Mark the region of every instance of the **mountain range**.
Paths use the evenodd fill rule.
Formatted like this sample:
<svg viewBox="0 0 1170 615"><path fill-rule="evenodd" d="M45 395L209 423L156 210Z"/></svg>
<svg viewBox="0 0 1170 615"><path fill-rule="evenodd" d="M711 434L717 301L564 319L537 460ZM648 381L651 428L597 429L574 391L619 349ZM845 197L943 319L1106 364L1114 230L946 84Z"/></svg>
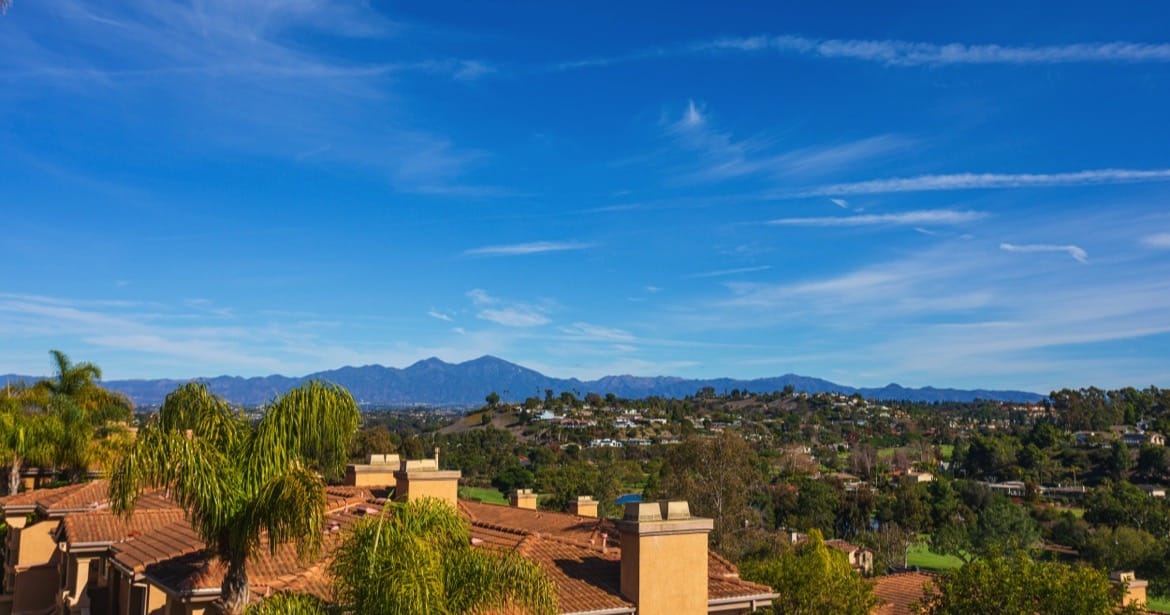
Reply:
<svg viewBox="0 0 1170 615"><path fill-rule="evenodd" d="M641 398L649 396L680 397L691 395L708 386L721 394L735 389L757 393L779 391L790 385L797 391L812 393L829 392L858 393L867 398L927 402L988 400L1022 402L1045 399L1043 395L1026 391L935 388L906 388L893 383L880 388L856 388L817 378L788 374L782 376L749 380L725 378L707 379L686 379L675 377L606 376L592 381L548 377L534 370L491 356L485 356L454 365L432 357L401 369L376 365L357 367L348 366L298 377L276 375L246 378L226 375L199 379L207 383L212 391L237 404L260 405L306 380L322 379L345 386L362 405L367 407L436 406L472 406L482 404L489 393L496 391L504 401L520 401L532 396L543 398L547 389L558 395L566 390L581 396L592 391L602 395L610 393L623 398ZM138 380L105 380L102 385L127 395L139 406L156 406L162 403L165 395L187 381L171 379ZM36 381L36 377L2 375L0 385L10 381Z"/></svg>

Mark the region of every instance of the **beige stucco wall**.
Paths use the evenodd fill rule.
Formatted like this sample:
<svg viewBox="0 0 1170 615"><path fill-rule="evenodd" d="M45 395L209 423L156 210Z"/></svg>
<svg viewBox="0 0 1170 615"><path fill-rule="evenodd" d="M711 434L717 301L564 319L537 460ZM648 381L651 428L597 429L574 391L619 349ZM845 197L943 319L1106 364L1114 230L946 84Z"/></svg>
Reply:
<svg viewBox="0 0 1170 615"><path fill-rule="evenodd" d="M396 467L388 465L349 465L346 472L346 484L361 487L385 487L394 486L396 482L394 475Z"/></svg>
<svg viewBox="0 0 1170 615"><path fill-rule="evenodd" d="M583 517L598 517L598 503L595 501L577 501L569 503L570 512Z"/></svg>
<svg viewBox="0 0 1170 615"><path fill-rule="evenodd" d="M453 478L440 481L428 481L428 479L412 478L403 479L399 476L397 493L401 493L400 499L415 499L428 497L440 499L454 505L459 494L459 481Z"/></svg>
<svg viewBox="0 0 1170 615"><path fill-rule="evenodd" d="M91 568L90 564L94 557L85 555L68 555L65 560L66 572L66 583L65 588L69 593L65 607L78 610L83 606L89 606L89 600L86 592L90 577Z"/></svg>
<svg viewBox="0 0 1170 615"><path fill-rule="evenodd" d="M459 472L420 471L420 472L399 472L395 474L396 480L395 499L402 501L411 500L426 497L432 497L448 502L454 506L457 502Z"/></svg>
<svg viewBox="0 0 1170 615"><path fill-rule="evenodd" d="M17 539L18 554L15 564L19 567L24 567L42 564L48 562L58 547L52 535L59 525L59 521L42 521L19 529Z"/></svg>
<svg viewBox="0 0 1170 615"><path fill-rule="evenodd" d="M514 493L510 496L510 502L512 506L519 508L531 510L537 510L538 506L538 495L530 491L526 493L522 492Z"/></svg>
<svg viewBox="0 0 1170 615"><path fill-rule="evenodd" d="M153 584L148 584L148 590L146 615L166 615L168 610L168 597L166 593Z"/></svg>
<svg viewBox="0 0 1170 615"><path fill-rule="evenodd" d="M679 534L640 535L623 532L621 539L622 555L621 580L622 593L638 605L638 615L677 615L706 613L708 604L707 568L708 550L707 532Z"/></svg>

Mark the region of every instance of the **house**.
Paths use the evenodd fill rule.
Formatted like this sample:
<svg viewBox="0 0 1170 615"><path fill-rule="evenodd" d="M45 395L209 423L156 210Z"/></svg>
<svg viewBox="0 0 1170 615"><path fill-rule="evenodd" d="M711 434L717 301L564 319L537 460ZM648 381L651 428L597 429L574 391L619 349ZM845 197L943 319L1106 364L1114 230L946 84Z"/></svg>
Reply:
<svg viewBox="0 0 1170 615"><path fill-rule="evenodd" d="M926 483L931 482L935 479L933 473L922 471L908 471L902 476L901 481L908 483Z"/></svg>
<svg viewBox="0 0 1170 615"><path fill-rule="evenodd" d="M1122 439L1127 446L1133 446L1137 447L1144 446L1165 446L1165 439L1163 435L1155 432L1145 431L1147 432L1127 432L1122 435Z"/></svg>
<svg viewBox="0 0 1170 615"><path fill-rule="evenodd" d="M1147 484L1137 485L1141 490L1151 497L1160 498L1166 498L1166 488L1159 486Z"/></svg>
<svg viewBox="0 0 1170 615"><path fill-rule="evenodd" d="M872 550L858 546L841 539L833 539L825 541L826 546L836 549L846 554L849 564L856 570L862 574L868 576L873 573L873 564L874 554Z"/></svg>
<svg viewBox="0 0 1170 615"><path fill-rule="evenodd" d="M515 507L456 500L459 471L441 470L436 459L400 460L391 483L328 487L323 551L314 560L299 559L292 545L257 550L248 563L252 600L261 600L277 592L297 590L330 600L329 558L349 527L367 515L383 515L384 494L392 492L397 501L430 496L452 503L471 526L472 543L479 548L517 552L541 566L553 582L563 613L664 614L708 612L749 613L768 606L776 595L769 587L741 580L735 567L707 547L713 520L691 516L687 502L636 502L627 505L621 520L597 518L597 502L587 496L577 499L574 515L526 508L536 493L517 494ZM0 508L14 526L8 537L6 570L10 575L0 612L29 615L108 613L112 615L200 615L214 612L225 570L200 539L181 509L160 493L144 494L130 518L110 513L104 480L53 490L43 490L0 499ZM349 483L368 483L387 476L388 458L376 458L347 470ZM22 527L21 520L35 510L34 522Z"/></svg>
<svg viewBox="0 0 1170 615"><path fill-rule="evenodd" d="M986 483L986 487L993 492L1000 493L1011 498L1024 498L1027 490L1026 485L1023 481L1005 481L998 483Z"/></svg>

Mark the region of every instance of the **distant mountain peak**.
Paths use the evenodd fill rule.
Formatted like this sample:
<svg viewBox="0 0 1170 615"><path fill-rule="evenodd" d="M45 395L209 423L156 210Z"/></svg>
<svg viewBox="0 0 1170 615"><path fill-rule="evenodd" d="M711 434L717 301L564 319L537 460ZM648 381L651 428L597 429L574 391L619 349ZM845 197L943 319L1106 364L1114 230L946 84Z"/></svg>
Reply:
<svg viewBox="0 0 1170 615"><path fill-rule="evenodd" d="M675 376L640 377L631 375L607 376L591 381L549 377L529 368L492 355L485 355L457 364L448 363L436 357L420 360L404 369L374 365L356 367L348 366L298 377L273 376L245 378L230 376L198 379L208 383L213 391L234 403L259 406L307 379L325 379L344 386L362 403L373 406L433 405L438 406L470 406L482 404L486 395L494 391L508 401L520 401L528 397L542 398L548 389L558 395L563 392L613 394L623 398L641 398L650 396L683 398L709 387L721 394L736 389L747 392L768 393L791 387L808 393L837 392L849 395L856 393L868 398L916 401L970 401L977 398L1001 401L1038 401L1045 397L1031 392L917 388L906 388L893 382L881 389L851 387L816 378L791 374L778 377L741 380L728 378L686 379ZM157 379L106 381L104 385L128 395L139 405L156 405L183 380ZM0 385L6 380L19 380L20 376L0 376Z"/></svg>

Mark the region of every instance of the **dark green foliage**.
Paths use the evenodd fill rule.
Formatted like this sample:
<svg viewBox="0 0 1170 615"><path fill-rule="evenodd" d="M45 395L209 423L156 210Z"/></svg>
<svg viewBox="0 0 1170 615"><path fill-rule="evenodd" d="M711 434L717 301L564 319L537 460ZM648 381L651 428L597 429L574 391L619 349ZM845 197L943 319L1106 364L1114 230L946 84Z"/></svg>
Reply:
<svg viewBox="0 0 1170 615"><path fill-rule="evenodd" d="M510 607L529 613L548 615L556 612L555 588L538 565L515 552L505 554L472 548L468 526L453 507L439 500L426 498L401 504L390 505L385 514L362 520L352 528L337 551L330 570L334 578L334 595L344 611L356 614L402 615L457 614L485 612Z"/></svg>
<svg viewBox="0 0 1170 615"><path fill-rule="evenodd" d="M827 613L846 615L868 615L878 602L871 586L849 564L844 553L826 547L819 531L812 530L807 541L794 550L769 559L744 561L740 567L741 578L772 586L780 596L772 602L771 612L788 615L821 615Z"/></svg>
<svg viewBox="0 0 1170 615"><path fill-rule="evenodd" d="M304 594L281 592L249 606L245 615L329 615L339 612L336 608L330 607L327 603L312 595Z"/></svg>
<svg viewBox="0 0 1170 615"><path fill-rule="evenodd" d="M1085 520L1091 523L1115 527L1126 526L1146 531L1159 536L1165 536L1170 530L1170 518L1168 514L1166 502L1148 496L1139 488L1127 482L1106 482L1100 486L1089 491L1085 501Z"/></svg>
<svg viewBox="0 0 1170 615"><path fill-rule="evenodd" d="M1011 557L994 556L974 561L939 577L934 588L920 606L918 612L925 615L982 615L990 613L1009 615L1059 614L1064 615L1108 615L1121 612L1137 613L1136 609L1120 609L1120 594L1110 583L1105 573L1085 566L1073 566L1052 562L1036 562L1022 553Z"/></svg>

